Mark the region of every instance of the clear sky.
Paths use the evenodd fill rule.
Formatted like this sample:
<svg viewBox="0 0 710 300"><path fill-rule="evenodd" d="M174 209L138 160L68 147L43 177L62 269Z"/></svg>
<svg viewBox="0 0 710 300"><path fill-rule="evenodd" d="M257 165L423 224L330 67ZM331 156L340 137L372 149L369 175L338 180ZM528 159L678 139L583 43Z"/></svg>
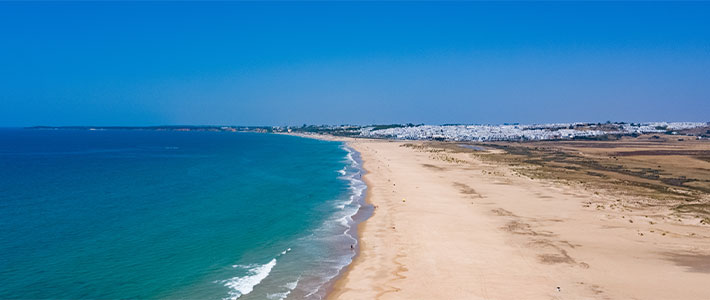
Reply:
<svg viewBox="0 0 710 300"><path fill-rule="evenodd" d="M0 126L57 125L127 125L208 124L261 125L405 123L529 123L583 121L710 121L710 2L675 3L569 3L495 3L309 2L123 3L0 3Z"/></svg>

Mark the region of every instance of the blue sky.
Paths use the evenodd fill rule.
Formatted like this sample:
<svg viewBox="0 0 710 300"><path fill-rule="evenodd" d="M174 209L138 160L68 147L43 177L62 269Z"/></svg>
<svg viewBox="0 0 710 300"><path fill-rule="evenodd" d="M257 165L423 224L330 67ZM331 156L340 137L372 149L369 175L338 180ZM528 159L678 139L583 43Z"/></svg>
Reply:
<svg viewBox="0 0 710 300"><path fill-rule="evenodd" d="M411 123L527 123L584 121L710 121L710 4L706 2L553 3L469 2L431 3L319 2L276 2L146 3L76 2L14 3L0 2L0 126L214 124L257 125Z"/></svg>

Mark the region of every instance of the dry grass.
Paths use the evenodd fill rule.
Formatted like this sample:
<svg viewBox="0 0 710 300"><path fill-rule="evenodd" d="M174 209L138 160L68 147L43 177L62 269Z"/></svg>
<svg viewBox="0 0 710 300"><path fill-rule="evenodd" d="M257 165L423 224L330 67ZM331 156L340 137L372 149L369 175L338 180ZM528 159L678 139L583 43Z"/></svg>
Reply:
<svg viewBox="0 0 710 300"><path fill-rule="evenodd" d="M639 206L668 208L680 215L687 215L702 219L702 223L710 224L710 141L686 139L680 140L674 136L654 136L648 135L635 138L628 137L611 141L554 141L532 142L495 142L474 144L493 151L479 151L461 146L461 143L445 142L427 142L402 145L422 151L426 151L443 160L464 163L446 153L468 153L488 162L501 163L511 166L516 173L534 179L542 179L580 185L603 193L617 195L621 198L635 200L619 203L612 203L614 207Z"/></svg>

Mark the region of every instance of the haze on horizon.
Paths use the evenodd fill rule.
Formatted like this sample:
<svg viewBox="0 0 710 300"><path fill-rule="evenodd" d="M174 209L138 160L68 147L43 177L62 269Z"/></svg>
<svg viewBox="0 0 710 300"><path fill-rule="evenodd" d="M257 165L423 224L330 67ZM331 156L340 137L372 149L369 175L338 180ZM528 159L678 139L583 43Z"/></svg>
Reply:
<svg viewBox="0 0 710 300"><path fill-rule="evenodd" d="M406 123L538 123L588 121L710 121L710 2L552 3L490 3L468 2L431 3L321 2L219 2L201 3L179 2L105 2L41 3L1 2L0 11L0 126L65 125L133 125L196 124L268 125Z"/></svg>

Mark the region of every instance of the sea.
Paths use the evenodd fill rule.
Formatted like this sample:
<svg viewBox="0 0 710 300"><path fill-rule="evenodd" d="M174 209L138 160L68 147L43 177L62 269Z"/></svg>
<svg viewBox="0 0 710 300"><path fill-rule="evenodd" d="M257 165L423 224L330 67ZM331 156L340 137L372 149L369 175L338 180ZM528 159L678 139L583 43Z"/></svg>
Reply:
<svg viewBox="0 0 710 300"><path fill-rule="evenodd" d="M357 254L356 224L372 213L364 201L365 188L358 154L342 143L283 135L254 133L136 130L49 130L8 128L0 130L0 299L15 299L323 299L334 281Z"/></svg>

